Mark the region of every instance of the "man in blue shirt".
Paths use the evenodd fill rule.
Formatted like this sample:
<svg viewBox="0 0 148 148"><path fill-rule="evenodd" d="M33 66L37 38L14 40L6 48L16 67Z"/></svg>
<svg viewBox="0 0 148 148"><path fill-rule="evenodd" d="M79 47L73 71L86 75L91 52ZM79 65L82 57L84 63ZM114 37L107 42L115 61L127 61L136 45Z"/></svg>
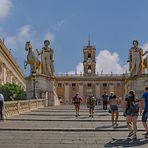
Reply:
<svg viewBox="0 0 148 148"><path fill-rule="evenodd" d="M107 110L108 98L109 98L106 92L104 92L103 96L102 94L103 106L103 110Z"/></svg>
<svg viewBox="0 0 148 148"><path fill-rule="evenodd" d="M145 138L148 138L148 126L146 122L147 122L148 116L148 87L145 87L145 91L140 102L140 114L142 114L142 119L143 125L146 131Z"/></svg>

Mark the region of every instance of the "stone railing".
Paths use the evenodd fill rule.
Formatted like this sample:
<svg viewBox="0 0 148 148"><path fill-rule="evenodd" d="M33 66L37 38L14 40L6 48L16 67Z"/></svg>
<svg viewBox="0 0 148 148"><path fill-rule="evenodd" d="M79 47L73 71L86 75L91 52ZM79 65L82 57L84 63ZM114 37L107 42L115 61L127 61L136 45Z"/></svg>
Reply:
<svg viewBox="0 0 148 148"><path fill-rule="evenodd" d="M4 105L4 118L7 118L13 116L18 115L22 113L31 111L32 110L45 107L45 99L37 99L35 100L31 100L19 101L15 101L5 102Z"/></svg>

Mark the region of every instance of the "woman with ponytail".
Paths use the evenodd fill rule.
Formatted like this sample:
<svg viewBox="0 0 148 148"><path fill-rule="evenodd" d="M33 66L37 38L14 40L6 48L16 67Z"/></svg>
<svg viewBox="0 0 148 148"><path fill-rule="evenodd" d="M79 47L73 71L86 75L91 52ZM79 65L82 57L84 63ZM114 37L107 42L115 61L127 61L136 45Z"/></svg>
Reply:
<svg viewBox="0 0 148 148"><path fill-rule="evenodd" d="M135 92L134 91L130 91L128 95L128 96L125 101L126 103L126 109L125 107L126 115L126 120L129 131L128 138L131 138L133 135L133 139L137 139L137 134L136 136L137 128L137 121L139 109L139 105L138 101L135 96Z"/></svg>

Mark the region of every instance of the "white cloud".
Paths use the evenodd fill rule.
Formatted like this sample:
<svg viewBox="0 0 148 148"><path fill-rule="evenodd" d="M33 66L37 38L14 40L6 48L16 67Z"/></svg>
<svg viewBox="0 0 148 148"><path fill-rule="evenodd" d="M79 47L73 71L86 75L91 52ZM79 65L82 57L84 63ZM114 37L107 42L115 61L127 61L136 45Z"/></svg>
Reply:
<svg viewBox="0 0 148 148"><path fill-rule="evenodd" d="M141 48L142 48L144 52L147 51L148 51L148 43L144 43L146 44L143 44ZM148 55L143 56L146 57Z"/></svg>
<svg viewBox="0 0 148 148"><path fill-rule="evenodd" d="M128 64L126 64L122 66L120 63L120 59L118 53L114 52L114 53L109 52L111 51L105 50L101 50L97 57L96 58L96 73L102 74L100 73L103 72L105 74L110 74L112 72L114 74L122 74L128 71ZM78 74L84 73L83 72L83 63L79 63L76 67L76 70ZM74 75L74 72L72 71L70 72L67 73L71 73L73 72Z"/></svg>
<svg viewBox="0 0 148 148"><path fill-rule="evenodd" d="M45 35L44 39L46 40L53 41L54 41L55 37L55 35L50 32L47 32Z"/></svg>
<svg viewBox="0 0 148 148"><path fill-rule="evenodd" d="M53 30L58 32L58 30L59 32L61 28L65 22L65 20L59 20L61 21L57 21L52 27Z"/></svg>
<svg viewBox="0 0 148 148"><path fill-rule="evenodd" d="M4 18L9 15L11 8L12 8L12 4L11 0L0 0L0 20Z"/></svg>
<svg viewBox="0 0 148 148"><path fill-rule="evenodd" d="M78 74L82 74L84 70L83 69L83 63L79 63L76 67L76 71Z"/></svg>
<svg viewBox="0 0 148 148"><path fill-rule="evenodd" d="M128 66L127 65L123 65L123 67L120 63L120 59L118 53L114 52L114 53L109 52L111 51L106 50L102 50L96 58L96 72L101 73L102 70L104 74L105 73L110 73L112 72L114 74L121 74L126 72L128 68L127 68Z"/></svg>
<svg viewBox="0 0 148 148"><path fill-rule="evenodd" d="M25 25L21 27L20 27L16 33L15 35L11 36L7 36L5 39L5 43L8 49L11 49L11 53L16 60L17 64L19 64L19 65L23 70L24 68L24 61L26 58L27 54L24 48L25 48L25 42L31 40L31 41L34 40L34 31L31 26L32 25ZM28 74L28 71L27 72Z"/></svg>
<svg viewBox="0 0 148 148"><path fill-rule="evenodd" d="M26 40L30 39L30 38L32 34L32 30L30 25L25 25L21 27L18 32L15 36L12 36L6 37L6 43L8 47L13 47L21 43L22 44L23 43L24 44Z"/></svg>

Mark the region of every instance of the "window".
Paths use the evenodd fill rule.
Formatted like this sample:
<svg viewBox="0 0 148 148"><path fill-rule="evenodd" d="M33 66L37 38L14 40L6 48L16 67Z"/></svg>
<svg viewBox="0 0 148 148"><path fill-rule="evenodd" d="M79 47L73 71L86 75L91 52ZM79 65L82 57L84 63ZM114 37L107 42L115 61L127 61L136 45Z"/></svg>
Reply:
<svg viewBox="0 0 148 148"><path fill-rule="evenodd" d="M62 87L62 83L58 83L58 87Z"/></svg>
<svg viewBox="0 0 148 148"><path fill-rule="evenodd" d="M103 87L107 87L107 83L103 83Z"/></svg>
<svg viewBox="0 0 148 148"><path fill-rule="evenodd" d="M88 69L88 73L91 73L91 66L89 64Z"/></svg>
<svg viewBox="0 0 148 148"><path fill-rule="evenodd" d="M88 83L87 86L90 87L93 85L90 83Z"/></svg>
<svg viewBox="0 0 148 148"><path fill-rule="evenodd" d="M117 83L117 87L120 87L121 85L121 83Z"/></svg>
<svg viewBox="0 0 148 148"><path fill-rule="evenodd" d="M88 59L91 59L91 53L88 53Z"/></svg>
<svg viewBox="0 0 148 148"><path fill-rule="evenodd" d="M110 82L110 86L113 86L115 84L111 83Z"/></svg>
<svg viewBox="0 0 148 148"><path fill-rule="evenodd" d="M72 83L72 87L76 87L76 83Z"/></svg>
<svg viewBox="0 0 148 148"><path fill-rule="evenodd" d="M89 64L88 69L89 70L91 70L91 66Z"/></svg>

